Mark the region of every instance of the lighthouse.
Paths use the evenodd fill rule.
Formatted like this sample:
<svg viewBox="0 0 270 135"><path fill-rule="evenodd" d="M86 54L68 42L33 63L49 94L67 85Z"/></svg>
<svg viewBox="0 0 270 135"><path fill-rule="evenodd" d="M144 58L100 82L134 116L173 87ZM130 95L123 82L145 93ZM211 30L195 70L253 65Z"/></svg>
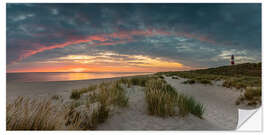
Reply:
<svg viewBox="0 0 270 135"><path fill-rule="evenodd" d="M234 65L234 55L231 55L231 65Z"/></svg>

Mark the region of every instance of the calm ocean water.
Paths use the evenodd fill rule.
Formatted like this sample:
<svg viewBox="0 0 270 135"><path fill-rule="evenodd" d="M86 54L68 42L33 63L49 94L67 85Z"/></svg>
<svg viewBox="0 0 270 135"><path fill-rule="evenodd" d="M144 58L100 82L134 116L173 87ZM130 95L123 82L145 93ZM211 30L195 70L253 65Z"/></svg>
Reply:
<svg viewBox="0 0 270 135"><path fill-rule="evenodd" d="M140 75L151 74L149 73L131 73L133 72L125 73L121 72L115 73L116 72L110 73L99 73L101 72L97 73L91 72L92 73L87 72L83 73L64 73L56 72L58 73L49 72L47 73L7 73L7 81L27 82L31 82L50 81L58 81L77 80L96 79L107 78L118 77L129 76Z"/></svg>

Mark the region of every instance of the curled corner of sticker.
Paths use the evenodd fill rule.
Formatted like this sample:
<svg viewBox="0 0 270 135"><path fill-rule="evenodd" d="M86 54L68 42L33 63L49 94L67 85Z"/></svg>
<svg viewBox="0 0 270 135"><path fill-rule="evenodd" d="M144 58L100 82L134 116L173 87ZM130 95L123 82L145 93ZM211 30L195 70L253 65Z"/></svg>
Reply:
<svg viewBox="0 0 270 135"><path fill-rule="evenodd" d="M242 125L243 127L243 124L247 121L257 112L259 108L255 108L257 109L238 109L238 118L237 129L239 129Z"/></svg>

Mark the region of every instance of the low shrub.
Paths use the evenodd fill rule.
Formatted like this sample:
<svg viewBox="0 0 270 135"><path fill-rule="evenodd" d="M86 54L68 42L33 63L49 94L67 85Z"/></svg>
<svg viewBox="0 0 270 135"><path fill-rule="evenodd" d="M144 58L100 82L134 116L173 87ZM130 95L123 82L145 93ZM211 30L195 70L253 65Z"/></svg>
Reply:
<svg viewBox="0 0 270 135"><path fill-rule="evenodd" d="M191 79L184 81L183 84L194 84L196 81L194 79Z"/></svg>
<svg viewBox="0 0 270 135"><path fill-rule="evenodd" d="M73 90L72 91L72 92L70 96L71 99L75 99L76 100L80 98L81 94L79 91L80 90L75 89Z"/></svg>
<svg viewBox="0 0 270 135"><path fill-rule="evenodd" d="M247 87L249 88L245 89L244 95L245 99L250 100L254 99L256 97L260 97L261 99L261 87Z"/></svg>
<svg viewBox="0 0 270 135"><path fill-rule="evenodd" d="M199 79L199 83L203 84L207 84L212 85L212 82L208 80L204 79L200 80Z"/></svg>

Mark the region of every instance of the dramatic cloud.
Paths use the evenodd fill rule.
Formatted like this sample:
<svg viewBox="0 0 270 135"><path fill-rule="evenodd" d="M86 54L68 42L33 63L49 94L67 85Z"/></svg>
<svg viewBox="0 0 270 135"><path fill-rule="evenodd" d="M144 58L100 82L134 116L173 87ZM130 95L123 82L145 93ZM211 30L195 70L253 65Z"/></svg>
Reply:
<svg viewBox="0 0 270 135"><path fill-rule="evenodd" d="M7 4L7 70L11 72L32 70L39 71L44 71L50 67L52 72L53 67L60 69L56 71L67 71L73 68L83 71L90 71L94 70L93 61L98 64L95 69L106 67L106 61L111 60L111 65L120 65L115 70L121 68L125 68L130 70L147 71L152 68L156 71L177 70L184 70L194 68L211 67L223 65L229 63L229 56L235 54L236 63L251 62L257 62L261 61L261 4L253 4ZM74 60L70 59L62 59L72 57L70 56L86 58ZM108 54L108 52L115 54L108 57L102 57L101 54ZM38 63L44 63L38 66L34 66ZM143 58L138 61L138 57ZM123 67L125 65L131 67ZM137 69L132 68L133 65Z"/></svg>

